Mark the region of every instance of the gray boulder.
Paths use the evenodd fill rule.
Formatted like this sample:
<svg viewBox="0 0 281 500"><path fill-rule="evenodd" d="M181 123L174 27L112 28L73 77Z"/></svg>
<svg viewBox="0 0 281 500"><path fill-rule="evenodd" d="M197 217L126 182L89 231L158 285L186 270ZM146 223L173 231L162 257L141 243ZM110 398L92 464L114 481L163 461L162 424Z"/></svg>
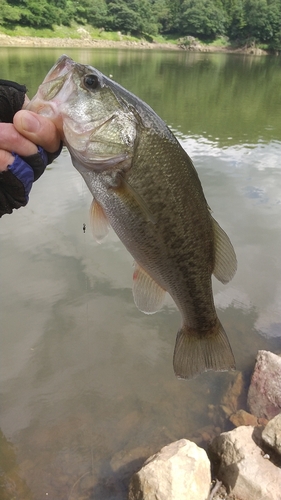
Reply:
<svg viewBox="0 0 281 500"><path fill-rule="evenodd" d="M229 432L223 433L212 441L209 450L209 455L212 462L215 466L214 475L226 486L227 490L241 500L281 500L281 469L275 466L267 457L253 439L254 433L254 427L250 426L241 426Z"/></svg>
<svg viewBox="0 0 281 500"><path fill-rule="evenodd" d="M148 459L140 471L132 477L129 488L129 500L206 500L208 497L211 483L210 464L206 452L194 443L185 439L181 439L161 449L160 452Z"/></svg>
<svg viewBox="0 0 281 500"><path fill-rule="evenodd" d="M252 377L248 395L248 405L251 413L257 417L264 417L270 420L281 412L281 357L268 351L260 350L257 356L255 368Z"/></svg>
<svg viewBox="0 0 281 500"><path fill-rule="evenodd" d="M279 414L271 420L269 422L264 429L262 433L262 438L265 443L274 449L274 451L281 455L281 414ZM281 484L280 486L280 499L281 497Z"/></svg>

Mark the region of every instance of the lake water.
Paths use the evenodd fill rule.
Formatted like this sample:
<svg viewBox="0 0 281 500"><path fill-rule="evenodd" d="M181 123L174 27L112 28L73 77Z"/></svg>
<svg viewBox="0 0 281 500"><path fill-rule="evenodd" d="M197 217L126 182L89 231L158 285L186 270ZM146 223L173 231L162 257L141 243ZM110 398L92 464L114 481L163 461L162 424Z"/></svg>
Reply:
<svg viewBox="0 0 281 500"><path fill-rule="evenodd" d="M63 152L34 186L28 207L0 219L1 250L0 272L1 288L0 386L1 396L0 419L2 452L0 464L6 475L3 499L17 498L29 500L125 499L128 479L147 457L169 442L183 437L192 438L198 428L209 425L208 404L218 404L231 374L209 372L189 381L178 381L173 374L172 360L175 337L180 320L176 307L168 300L162 311L148 317L136 309L131 293L132 259L113 232L102 245L95 244L89 228L88 212L91 196L78 172L72 167L67 150ZM281 169L281 58L157 51L125 50L67 50L67 54L79 62L93 65L150 104L172 129L192 159L197 169L209 204L216 218L231 238L238 257L238 271L233 280L225 287L214 279L214 293L218 314L227 332L240 370L249 378L258 348L281 352ZM0 48L1 77L26 83L31 98L46 73L63 51L55 49Z"/></svg>

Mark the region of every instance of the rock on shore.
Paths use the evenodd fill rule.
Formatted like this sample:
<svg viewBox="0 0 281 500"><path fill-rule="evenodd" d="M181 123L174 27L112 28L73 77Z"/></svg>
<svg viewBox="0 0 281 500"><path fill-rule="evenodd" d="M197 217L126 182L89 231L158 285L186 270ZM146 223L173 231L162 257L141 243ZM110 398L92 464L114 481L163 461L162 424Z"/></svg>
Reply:
<svg viewBox="0 0 281 500"><path fill-rule="evenodd" d="M206 452L194 443L185 439L182 439L161 449L160 452L151 457L144 465L141 470L134 475L131 481L129 491L129 500L184 500L188 499L197 500L206 500L209 493L211 480L210 465Z"/></svg>
<svg viewBox="0 0 281 500"><path fill-rule="evenodd" d="M271 419L281 412L281 358L273 353L262 350L258 352L258 353L254 372L252 378L248 394L248 405L251 413L259 417L264 417L268 419Z"/></svg>
<svg viewBox="0 0 281 500"><path fill-rule="evenodd" d="M273 464L270 459L270 455L264 452L260 432L252 426L242 426L230 431L222 434L213 440L209 449L209 455L214 466L214 472L217 478L223 482L234 495L241 500L280 500L281 496L281 469Z"/></svg>

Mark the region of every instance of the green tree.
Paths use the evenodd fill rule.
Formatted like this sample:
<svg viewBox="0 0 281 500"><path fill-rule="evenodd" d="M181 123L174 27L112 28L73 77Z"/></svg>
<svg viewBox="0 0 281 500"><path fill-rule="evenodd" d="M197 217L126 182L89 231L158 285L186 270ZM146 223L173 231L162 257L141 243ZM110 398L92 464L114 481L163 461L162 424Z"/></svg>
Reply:
<svg viewBox="0 0 281 500"><path fill-rule="evenodd" d="M213 0L185 0L182 5L182 11L180 25L181 32L186 35L198 36L204 38L214 38L218 35L224 34L225 30L226 20L222 4Z"/></svg>
<svg viewBox="0 0 281 500"><path fill-rule="evenodd" d="M21 10L17 6L9 5L9 3L5 0L0 0L0 25L9 24L15 24L20 21L21 15Z"/></svg>
<svg viewBox="0 0 281 500"><path fill-rule="evenodd" d="M104 27L107 21L107 16L108 14L107 9L107 5L105 0L80 0L76 5L75 11L73 16L76 22L83 24L88 23L95 27L99 28Z"/></svg>
<svg viewBox="0 0 281 500"><path fill-rule="evenodd" d="M39 2L36 0L26 0L25 5L21 12L21 24L26 26L30 26L38 28L42 28L46 27L51 28L53 24L57 23L58 19L56 13L56 9L52 3L48 3L48 0L42 0Z"/></svg>
<svg viewBox="0 0 281 500"><path fill-rule="evenodd" d="M268 3L268 11L269 23L271 27L271 37L269 41L269 45L274 49L281 50L281 0L270 0Z"/></svg>
<svg viewBox="0 0 281 500"><path fill-rule="evenodd" d="M153 0L152 3L152 9L153 15L157 24L158 31L161 33L167 33L172 29L173 23L170 7L169 9L169 0Z"/></svg>
<svg viewBox="0 0 281 500"><path fill-rule="evenodd" d="M170 14L172 21L172 27L171 32L175 33L180 31L181 19L183 7L184 0L168 0L169 10L170 10Z"/></svg>
<svg viewBox="0 0 281 500"><path fill-rule="evenodd" d="M268 6L266 0L245 0L245 26L243 30L244 34L247 38L252 38L256 40L261 41L268 37L270 30L268 15Z"/></svg>
<svg viewBox="0 0 281 500"><path fill-rule="evenodd" d="M149 0L114 0L108 2L108 19L107 26L111 29L126 32L153 34L156 34L157 30L157 25L152 10L152 6Z"/></svg>
<svg viewBox="0 0 281 500"><path fill-rule="evenodd" d="M245 43L246 40L251 40L258 43L260 42L267 43L273 48L280 47L281 13L281 0L222 0L227 16L227 34L232 40L235 39Z"/></svg>
<svg viewBox="0 0 281 500"><path fill-rule="evenodd" d="M226 31L228 36L232 39L239 39L244 28L246 23L245 21L244 0L222 0L226 17Z"/></svg>

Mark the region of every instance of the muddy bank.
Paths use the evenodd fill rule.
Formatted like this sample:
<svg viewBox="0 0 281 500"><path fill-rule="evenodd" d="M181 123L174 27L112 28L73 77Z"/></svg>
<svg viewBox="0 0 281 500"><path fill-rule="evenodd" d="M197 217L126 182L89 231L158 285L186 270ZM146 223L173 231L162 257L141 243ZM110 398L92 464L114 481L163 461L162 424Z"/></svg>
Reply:
<svg viewBox="0 0 281 500"><path fill-rule="evenodd" d="M13 37L5 34L0 34L0 46L11 47L34 47L57 48L122 48L135 49L186 50L196 52L210 52L214 53L218 52L229 53L241 53L253 55L266 55L267 52L255 47L243 47L235 49L231 47L219 47L202 45L198 42L189 44L190 45L180 44L148 42L143 40L139 41L124 41L126 40L115 41L92 39L85 30L80 39L62 38L45 38L25 36L17 36Z"/></svg>

